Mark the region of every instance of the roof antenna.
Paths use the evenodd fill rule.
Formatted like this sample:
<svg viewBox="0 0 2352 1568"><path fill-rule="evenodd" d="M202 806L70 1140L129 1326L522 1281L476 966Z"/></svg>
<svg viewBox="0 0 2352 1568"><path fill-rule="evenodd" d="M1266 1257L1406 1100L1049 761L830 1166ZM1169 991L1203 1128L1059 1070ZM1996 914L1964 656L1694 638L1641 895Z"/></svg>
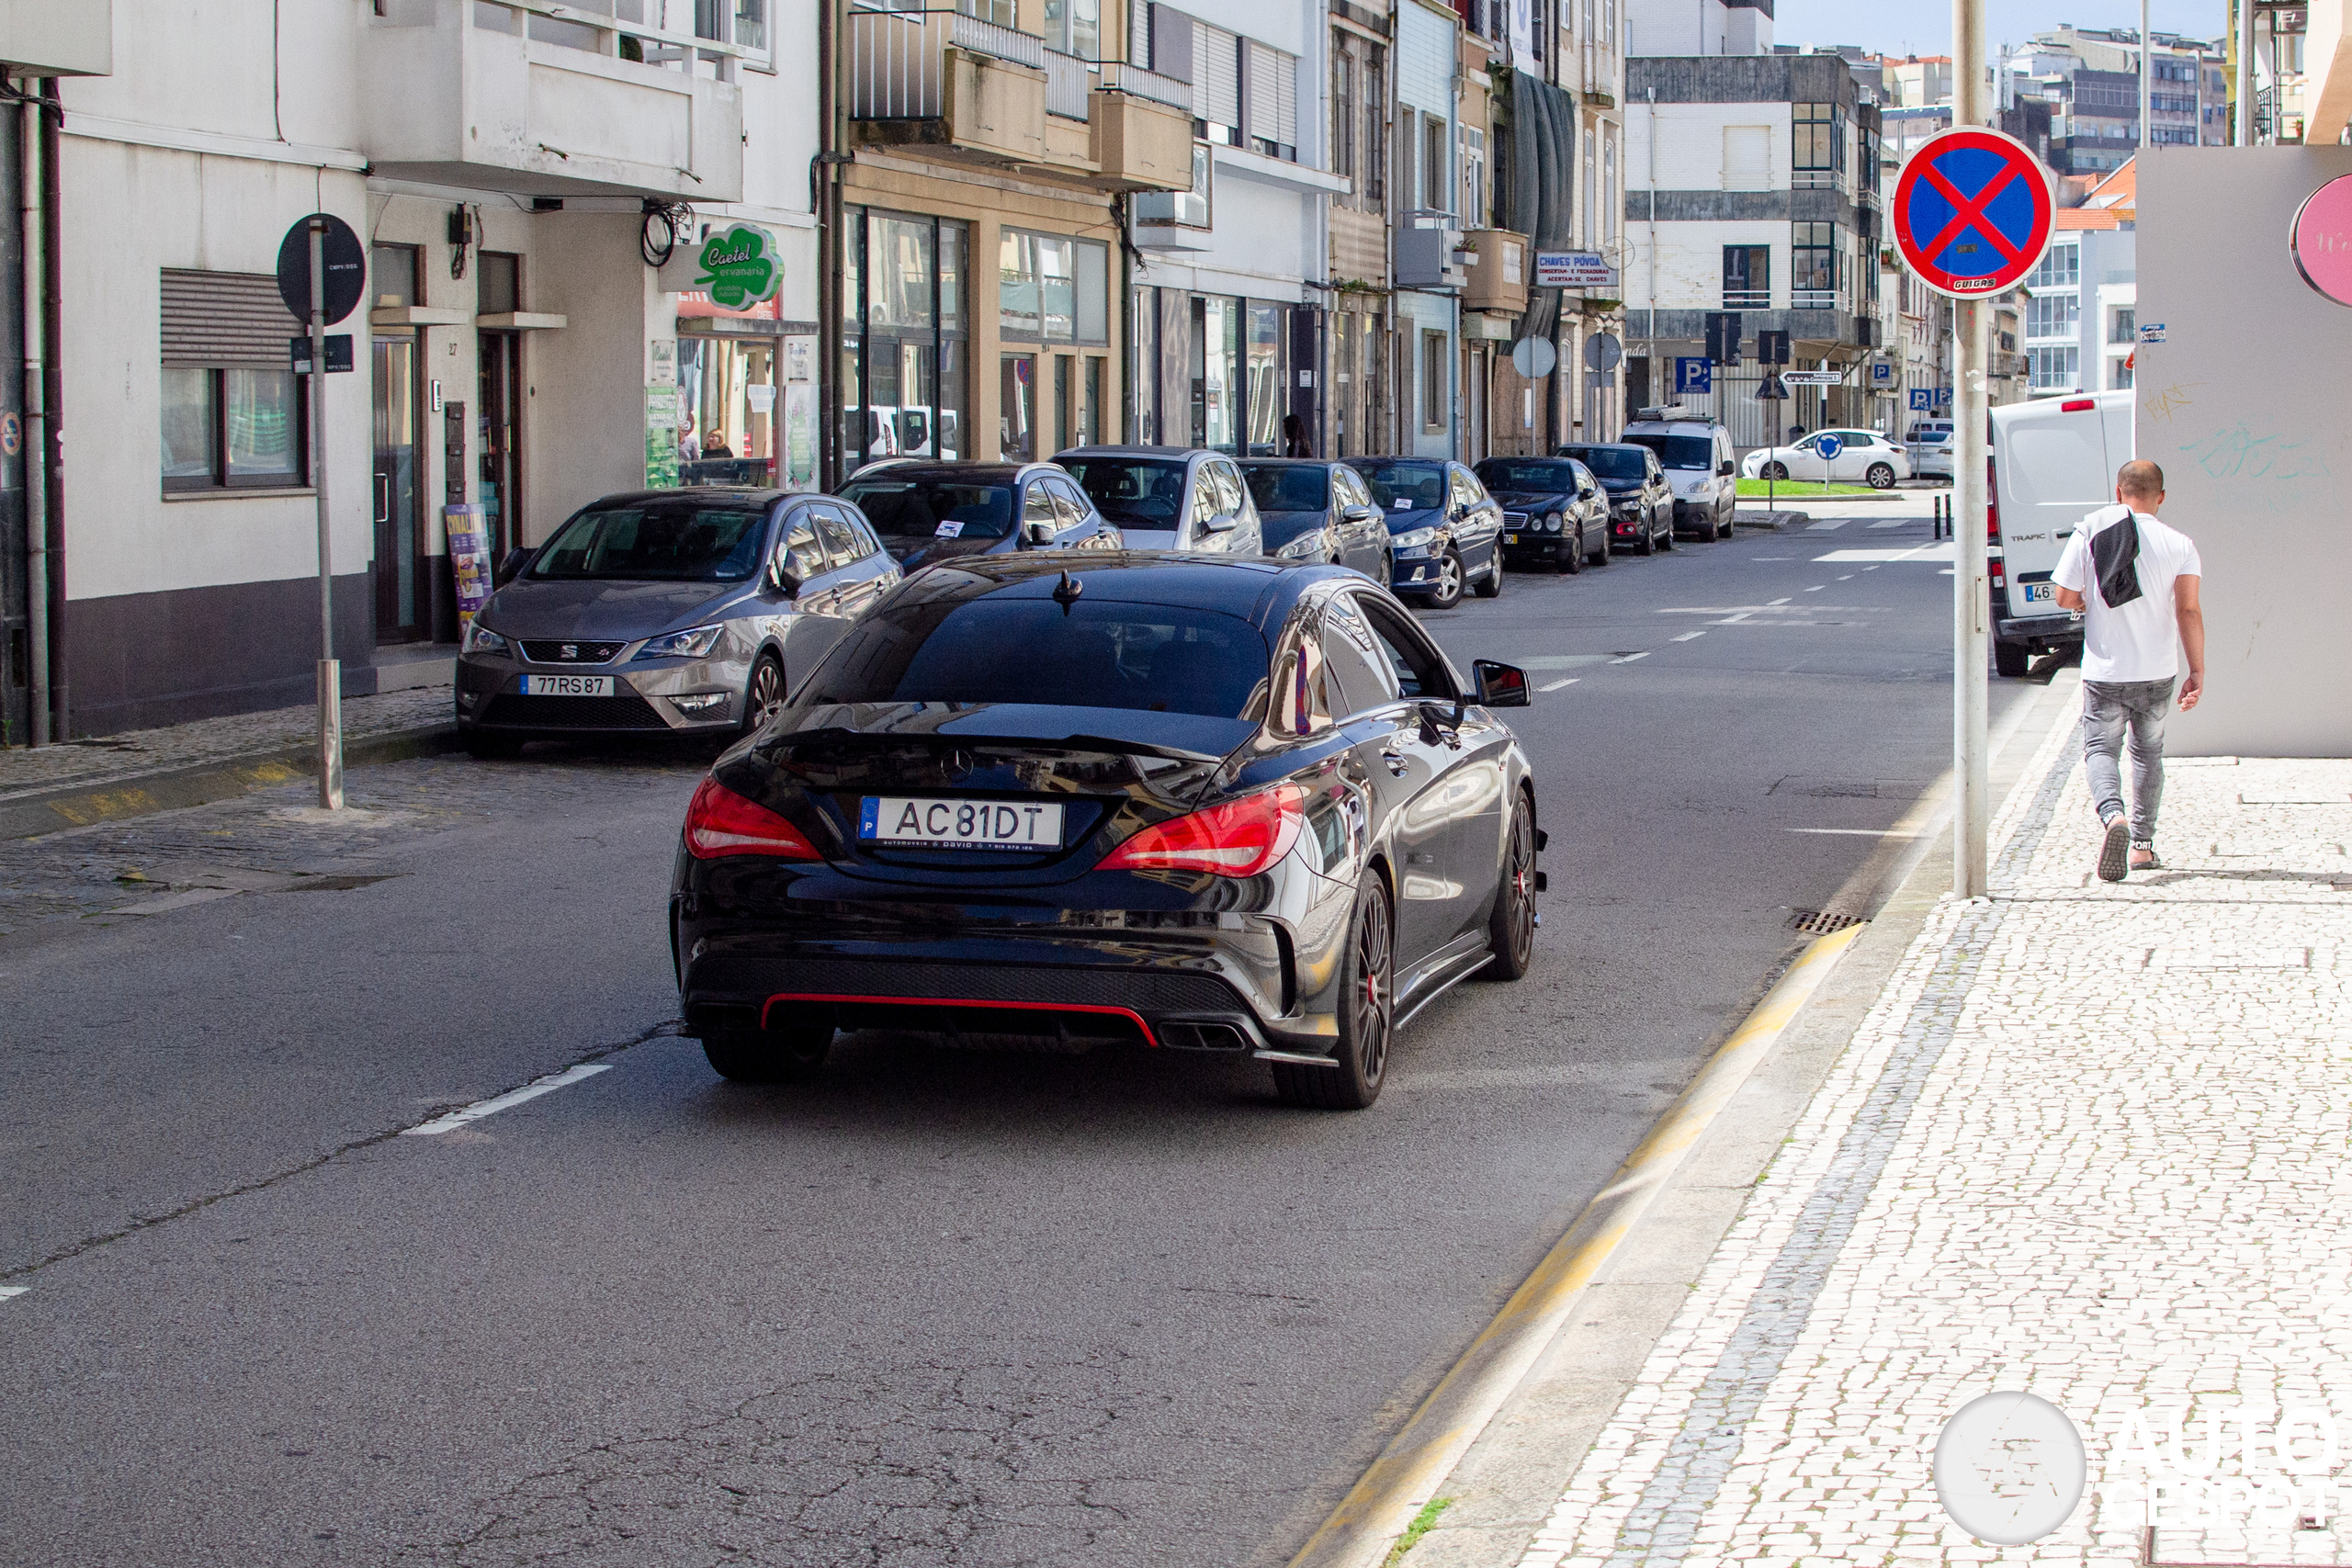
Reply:
<svg viewBox="0 0 2352 1568"><path fill-rule="evenodd" d="M1082 593L1082 583L1073 576L1068 569L1063 569L1059 581L1052 592L1051 597L1063 606L1066 617Z"/></svg>

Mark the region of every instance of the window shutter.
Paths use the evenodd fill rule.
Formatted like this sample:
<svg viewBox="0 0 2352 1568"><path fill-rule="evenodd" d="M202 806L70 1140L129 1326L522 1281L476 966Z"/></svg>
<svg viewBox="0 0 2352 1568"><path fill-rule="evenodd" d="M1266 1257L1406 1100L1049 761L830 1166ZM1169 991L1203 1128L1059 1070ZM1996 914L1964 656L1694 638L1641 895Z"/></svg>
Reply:
<svg viewBox="0 0 2352 1568"><path fill-rule="evenodd" d="M1162 5L1151 5L1151 47L1148 69L1187 84L1195 81L1193 47L1195 24L1187 15Z"/></svg>
<svg viewBox="0 0 2352 1568"><path fill-rule="evenodd" d="M301 330L285 310L273 275L167 269L161 271L161 364L172 367L236 367L284 370L289 367L288 340Z"/></svg>
<svg viewBox="0 0 2352 1568"><path fill-rule="evenodd" d="M1197 20L1193 24L1194 115L1199 119L1238 129L1241 127L1238 36Z"/></svg>
<svg viewBox="0 0 2352 1568"><path fill-rule="evenodd" d="M1279 145L1294 149L1298 145L1297 95L1298 59L1277 51L1274 56L1278 60L1276 110L1276 132L1273 139Z"/></svg>
<svg viewBox="0 0 2352 1568"><path fill-rule="evenodd" d="M1148 70L1154 68L1151 48L1150 0L1130 0L1130 11L1127 57L1130 62Z"/></svg>
<svg viewBox="0 0 2352 1568"><path fill-rule="evenodd" d="M1247 133L1251 139L1280 143L1283 140L1278 132L1281 62L1280 53L1253 39L1244 41L1248 64Z"/></svg>

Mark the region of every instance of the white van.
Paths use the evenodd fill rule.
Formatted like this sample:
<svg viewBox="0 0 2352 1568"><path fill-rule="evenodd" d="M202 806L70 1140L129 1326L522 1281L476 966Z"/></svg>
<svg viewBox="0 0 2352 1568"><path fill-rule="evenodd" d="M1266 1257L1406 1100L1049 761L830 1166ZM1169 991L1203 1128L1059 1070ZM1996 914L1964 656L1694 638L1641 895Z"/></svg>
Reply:
<svg viewBox="0 0 2352 1568"><path fill-rule="evenodd" d="M2097 508L2113 503L2116 469L2133 457L2132 391L2118 391L2038 400L1991 410L1992 507L1988 528L1996 669L2003 676L2023 676L2033 654L2081 643L2082 616L2058 607L2052 573L2077 523Z"/></svg>
<svg viewBox="0 0 2352 1568"><path fill-rule="evenodd" d="M1674 496L1674 531L1713 539L1733 536L1736 497L1733 444L1727 428L1703 413L1676 405L1641 409L1623 432L1621 442L1651 447L1664 469Z"/></svg>

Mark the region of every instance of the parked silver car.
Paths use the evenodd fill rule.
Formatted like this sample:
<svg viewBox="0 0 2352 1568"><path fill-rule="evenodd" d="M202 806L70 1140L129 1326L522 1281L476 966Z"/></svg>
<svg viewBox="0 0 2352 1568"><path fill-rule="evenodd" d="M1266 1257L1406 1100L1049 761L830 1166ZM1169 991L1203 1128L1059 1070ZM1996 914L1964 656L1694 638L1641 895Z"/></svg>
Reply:
<svg viewBox="0 0 2352 1568"><path fill-rule="evenodd" d="M456 716L465 749L478 757L514 755L528 739L619 734L721 734L750 730L782 704L787 689L901 573L857 507L837 499L748 489L695 488L610 496L582 509L520 562L469 624L456 669Z"/></svg>
<svg viewBox="0 0 2352 1568"><path fill-rule="evenodd" d="M1121 532L1128 547L1204 554L1257 556L1265 551L1260 516L1235 459L1214 451L1152 446L1099 446L1070 449L1056 455L1054 462L1075 477L1101 513Z"/></svg>

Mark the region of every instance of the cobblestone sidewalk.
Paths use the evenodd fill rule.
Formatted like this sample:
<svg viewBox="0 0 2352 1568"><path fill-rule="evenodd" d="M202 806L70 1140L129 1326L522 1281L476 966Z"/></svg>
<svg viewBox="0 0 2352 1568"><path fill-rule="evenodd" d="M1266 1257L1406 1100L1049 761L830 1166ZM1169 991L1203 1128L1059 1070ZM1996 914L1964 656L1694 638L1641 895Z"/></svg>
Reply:
<svg viewBox="0 0 2352 1568"><path fill-rule="evenodd" d="M0 748L0 802L17 795L77 786L100 787L142 776L304 745L315 738L316 705L306 705L80 740L37 749ZM403 730L429 728L450 721L450 698L447 683L345 699L342 707L345 742Z"/></svg>
<svg viewBox="0 0 2352 1568"><path fill-rule="evenodd" d="M1837 1565L2010 1562L2108 1564L2352 1562L2352 1528L2335 1517L2338 1458L2352 1456L2352 1165L2346 1154L2352 1112L2352 761L2175 761L2158 839L2166 869L2109 886L2093 876L2096 832L2071 727L2052 736L1995 825L1993 898L1938 907L1536 1538L1521 1568L1614 1568L1727 1561ZM1948 1519L1929 1470L1943 1422L1975 1396L1995 1391L2030 1391L2064 1410L2082 1434L2089 1481L2067 1522L2032 1546L1987 1547ZM2150 1536L2148 1479L2168 1471ZM2323 1528L2297 1528L2316 1505Z"/></svg>

